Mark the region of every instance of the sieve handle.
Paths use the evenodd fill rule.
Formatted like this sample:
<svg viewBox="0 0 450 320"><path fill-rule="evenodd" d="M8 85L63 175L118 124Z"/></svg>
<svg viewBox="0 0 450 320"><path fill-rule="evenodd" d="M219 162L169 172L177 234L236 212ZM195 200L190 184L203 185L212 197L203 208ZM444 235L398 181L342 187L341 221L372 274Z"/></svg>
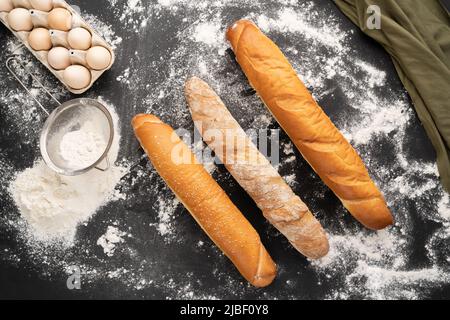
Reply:
<svg viewBox="0 0 450 320"><path fill-rule="evenodd" d="M25 74L31 76L33 80L37 82L40 88L44 90L47 95L59 105L61 104L50 92L42 83L16 56L10 56L6 61L6 67L11 75L12 75L21 86L29 95L39 106L42 110L42 111L48 115L50 114L46 108L42 104L31 92L29 88L23 83L18 74L15 70L15 67L13 67L13 63L20 66L25 72Z"/></svg>
<svg viewBox="0 0 450 320"><path fill-rule="evenodd" d="M94 168L100 171L104 172L110 169L110 163L108 155L105 157L106 167L104 168L100 168L102 167L97 166Z"/></svg>

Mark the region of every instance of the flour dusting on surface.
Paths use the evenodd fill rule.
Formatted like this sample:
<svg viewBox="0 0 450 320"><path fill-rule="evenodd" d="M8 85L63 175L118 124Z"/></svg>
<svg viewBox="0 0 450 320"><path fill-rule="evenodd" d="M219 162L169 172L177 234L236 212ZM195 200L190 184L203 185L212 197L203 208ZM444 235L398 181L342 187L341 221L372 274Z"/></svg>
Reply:
<svg viewBox="0 0 450 320"><path fill-rule="evenodd" d="M59 153L62 159L64 159L69 167L75 170L85 169L92 165L101 158L107 147L107 143L102 134L98 132L98 126L90 121L86 121L80 128L80 129L68 132L62 137L59 148Z"/></svg>
<svg viewBox="0 0 450 320"><path fill-rule="evenodd" d="M60 175L50 169L43 161L39 159L34 166L18 174L16 178L10 185L10 192L20 211L30 227L33 236L41 240L61 239L69 243L73 242L77 226L88 219L107 200L124 173L126 168L113 165L110 169L104 172L94 169L82 175L74 176L66 176ZM116 160L119 151L120 141L120 131L115 131L115 137L109 155L112 162ZM112 107L106 105L112 117L116 130L119 125L118 115ZM83 167L84 163L75 162L76 166ZM64 154L68 155L66 149Z"/></svg>
<svg viewBox="0 0 450 320"><path fill-rule="evenodd" d="M336 125L360 153L373 178L383 192L396 220L394 227L378 232L367 231L355 222L309 168L286 136L281 136L281 162L278 170L322 222L329 235L331 248L328 256L302 267L304 259L298 254L299 265L286 264L282 258L278 262L279 274L273 285L263 291L251 288L202 231L146 161L130 169L134 163L119 156L117 165L126 169L107 196L100 209L77 222L75 245L68 248L63 244L28 238L28 225L12 203L7 201L0 220L0 231L16 237L20 250L7 249L0 257L12 265L32 264L48 280L75 264L81 269L85 288L102 283L120 284L135 297L178 299L231 299L253 297L264 299L295 299L310 298L303 285L305 279L316 288L318 298L417 299L431 296L433 291L450 284L450 198L441 187L435 161L415 157L414 147L428 145L428 140L413 141L410 136L420 125L405 92L387 85L387 72L393 72L393 67L359 53L354 41L358 35L330 10L322 10L312 1L261 1L235 0L215 1L161 0L150 2L139 0L108 0L117 23L112 27L89 13L82 15L116 48L119 58L130 42L138 45L130 49L134 58L125 66L116 65L109 71L124 88L122 105L115 105L126 133L122 152L135 155L139 150L128 127L131 113L151 112L176 128L194 129L182 89L187 76L199 75L214 88L244 129L278 128L275 121L256 95L247 95L249 85L229 51L224 35L226 28L238 18L250 18L278 44L302 79ZM9 150L0 153L0 185L8 185L38 158L36 138L45 116L21 90L10 90L7 81L0 83L0 103L12 107L2 111L2 116L12 137L5 131L5 140L16 139L24 152L37 155L28 162L18 162ZM231 176L222 167L210 166L211 173L233 198L242 196ZM275 230L265 225L260 237L272 236L279 256L297 254ZM10 39L0 45L2 50L10 53L16 41ZM4 188L0 188L0 196L13 201L13 196ZM63 88L56 86L55 92L60 98L68 97ZM158 50L139 44L151 41L152 46L166 46ZM428 235L425 239L417 239L417 228ZM179 261L178 256L187 254L191 259ZM144 64L139 58L150 57ZM1 77L7 79L6 74L0 71ZM99 230L90 231L94 224Z"/></svg>
<svg viewBox="0 0 450 320"><path fill-rule="evenodd" d="M174 234L174 222L173 220L175 211L179 204L179 202L174 196L173 199L162 199L160 198L157 204L156 212L158 213L158 217L159 221L154 225L160 235L165 237L166 241L170 241L174 239L169 237L169 236Z"/></svg>

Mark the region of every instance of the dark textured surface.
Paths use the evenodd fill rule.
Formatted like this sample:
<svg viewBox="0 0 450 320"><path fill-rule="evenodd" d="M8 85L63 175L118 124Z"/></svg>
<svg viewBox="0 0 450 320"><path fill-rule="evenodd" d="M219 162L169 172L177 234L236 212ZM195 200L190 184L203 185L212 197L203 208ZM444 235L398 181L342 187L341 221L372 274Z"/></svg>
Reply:
<svg viewBox="0 0 450 320"><path fill-rule="evenodd" d="M263 241L272 257L281 267L278 277L273 285L263 290L256 290L243 283L231 264L217 252L184 209L178 206L176 223L182 225L183 241L168 245L147 225L156 222L151 207L155 199L146 192L150 187L161 182L155 178L141 179L139 184L130 186L130 175L123 180L127 191L135 194L131 201L124 201L105 206L93 217L88 225L79 227L79 237L86 243L72 250L64 258L75 256L84 263L96 264L96 260L84 255L84 248L93 248L101 256L101 249L95 246L95 241L104 231L107 219L115 219L133 229L133 238L129 243L139 251L145 265L147 259L155 268L145 269L150 278L157 273L168 274L159 281L171 280L183 282L187 272L191 273L190 278L199 280L190 282L193 291L212 295L218 292L220 298L281 298L309 299L324 298L332 290L341 285L339 278L327 278L319 275L309 267L309 262L291 248L283 237L273 236L274 232L257 211L256 206L230 176L225 174L225 168L220 167L215 174L222 186L259 232ZM167 74L154 74L152 67L155 63L165 64L164 57L177 46L176 36L179 29L187 28L180 15L160 15L154 18L151 28L139 37L134 33L119 27L114 28L116 34L123 38L114 68L103 75L85 96L92 97L103 96L116 106L122 122L122 142L121 157L135 162L141 154L128 124L133 114L147 110L146 99L151 88L163 82ZM141 298L160 299L174 296L171 291L159 286L135 290L107 277L82 286L82 290L67 291L65 284L66 275L62 271L44 275L34 262L28 263L29 255L21 251L24 246L16 236L16 231L5 228L0 234L0 250L6 248L17 253L22 259L20 263L10 264L6 261L0 261L0 298ZM335 15L345 30L355 29L352 39L352 48L376 67L388 72L387 83L393 93L401 95L403 90L389 57L377 44L359 32L339 11L330 0L316 1L316 7ZM325 196L313 202L315 190L324 188L322 183L296 152L297 160L295 171L297 177L303 177L302 183L296 185L295 192L302 196L327 229L332 226L336 232L340 227L335 220L343 218L326 214L342 207L330 191L325 191ZM39 155L37 145L38 135L29 145L18 140L17 128L12 129L4 114L6 106L2 105L0 109L0 150L3 156L14 164L14 169L19 171L31 166ZM436 227L434 222L423 220L414 207L411 211L411 218L415 226L414 249L409 262L412 268L425 267L428 263L424 245L429 235ZM407 129L409 140L408 153L415 159L422 161L434 161L433 150L419 123L416 119ZM82 8L82 12L97 15L101 20L114 25L114 9L108 6L107 1L77 1ZM132 93L115 80L121 73L124 65L143 66L138 70L140 79ZM332 97L325 96L320 103L332 119L340 112L335 106L346 105L337 91ZM376 153L372 155L374 169L381 162L389 161L394 156L389 144L381 138ZM218 71L230 82L246 82L236 64L230 63L225 69ZM439 286L429 291L426 298L450 298L450 287ZM10 197L6 196L0 199L1 213L18 214ZM226 11L224 19L229 23L247 14L235 6ZM15 90L19 87L4 70L0 70L0 81L8 83L8 88ZM162 118L174 126L192 126L187 116L184 123L175 123L176 116L171 117L169 112ZM120 254L113 263L126 266L137 262ZM349 215L345 215L344 222L351 228L357 231L361 228ZM0 25L0 45L11 37L6 28ZM237 285L228 290L222 289L229 279L224 274L229 275ZM194 249L199 240L209 244L202 252ZM275 41L282 46L289 43L289 39L280 35ZM260 104L256 97L243 97L243 102ZM285 285L287 280L299 280L294 287ZM249 111L230 109L241 120L240 113ZM351 298L363 298L365 294L355 292ZM164 108L172 108L170 97L165 103ZM211 274L212 269L220 270L220 276ZM7 58L0 51L0 64ZM281 141L288 141L287 135L281 134ZM243 122L243 127L248 126L251 122ZM279 128L272 121L271 128ZM142 53L137 59L135 51Z"/></svg>

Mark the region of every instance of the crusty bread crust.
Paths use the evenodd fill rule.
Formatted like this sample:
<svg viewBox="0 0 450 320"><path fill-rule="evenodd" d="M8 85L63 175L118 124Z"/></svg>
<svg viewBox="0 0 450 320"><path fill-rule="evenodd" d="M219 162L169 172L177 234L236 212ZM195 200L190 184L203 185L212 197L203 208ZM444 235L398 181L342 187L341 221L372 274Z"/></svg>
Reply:
<svg viewBox="0 0 450 320"><path fill-rule="evenodd" d="M231 201L223 190L196 159L186 144L176 135L171 127L161 122L156 116L141 114L134 117L132 123L136 136L149 157L154 167L198 223L213 241L234 264L243 276L252 284L257 287L263 287L269 285L273 280L276 274L276 266L264 247L256 231ZM174 161L172 152L175 150L181 154L188 156L184 158L192 160L182 162Z"/></svg>
<svg viewBox="0 0 450 320"><path fill-rule="evenodd" d="M312 259L317 259L327 255L329 248L328 239L322 227L299 197L296 195L266 158L260 152L233 117L217 94L201 79L194 77L186 81L185 90L186 96L194 122L205 141L237 181L252 198L261 210L263 214L291 243L299 252Z"/></svg>
<svg viewBox="0 0 450 320"><path fill-rule="evenodd" d="M355 218L368 228L377 230L382 229L393 223L393 218L380 191L371 179L365 166L358 154L319 106L298 76L286 58L280 50L269 38L265 36L253 22L246 20L240 20L227 30L227 38L231 44L237 60L252 86L256 91L279 123L289 136L303 156L330 189L334 192L344 205Z"/></svg>

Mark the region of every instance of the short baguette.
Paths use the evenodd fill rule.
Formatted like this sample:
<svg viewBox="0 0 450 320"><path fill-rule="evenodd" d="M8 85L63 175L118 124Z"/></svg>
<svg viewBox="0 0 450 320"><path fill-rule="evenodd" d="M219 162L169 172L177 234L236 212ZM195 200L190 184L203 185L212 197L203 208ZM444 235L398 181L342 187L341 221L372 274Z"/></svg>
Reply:
<svg viewBox="0 0 450 320"><path fill-rule="evenodd" d="M273 280L276 274L276 266L261 242L259 235L238 209L234 205L226 194L197 160L186 144L179 138L171 127L161 122L156 116L142 114L134 117L132 124L137 138L150 159L154 167L202 228L214 242L234 264L243 276L252 284L257 287L263 287L269 285ZM180 161L176 156L181 156L184 161Z"/></svg>
<svg viewBox="0 0 450 320"><path fill-rule="evenodd" d="M298 196L296 196L292 190L264 156L259 151L240 126L214 91L203 81L198 78L194 77L186 81L185 90L186 96L194 122L206 142L236 180L248 193L254 200L264 215L291 243L296 249L309 258L316 259L323 257L328 253L329 247L326 235L322 227Z"/></svg>
<svg viewBox="0 0 450 320"><path fill-rule="evenodd" d="M303 156L325 183L337 196L352 215L366 227L377 230L382 229L394 222L384 198L370 177L365 166L357 153L315 101L290 64L279 48L250 21L240 20L227 30L227 38L231 44L237 60L249 81L281 126L287 133Z"/></svg>

